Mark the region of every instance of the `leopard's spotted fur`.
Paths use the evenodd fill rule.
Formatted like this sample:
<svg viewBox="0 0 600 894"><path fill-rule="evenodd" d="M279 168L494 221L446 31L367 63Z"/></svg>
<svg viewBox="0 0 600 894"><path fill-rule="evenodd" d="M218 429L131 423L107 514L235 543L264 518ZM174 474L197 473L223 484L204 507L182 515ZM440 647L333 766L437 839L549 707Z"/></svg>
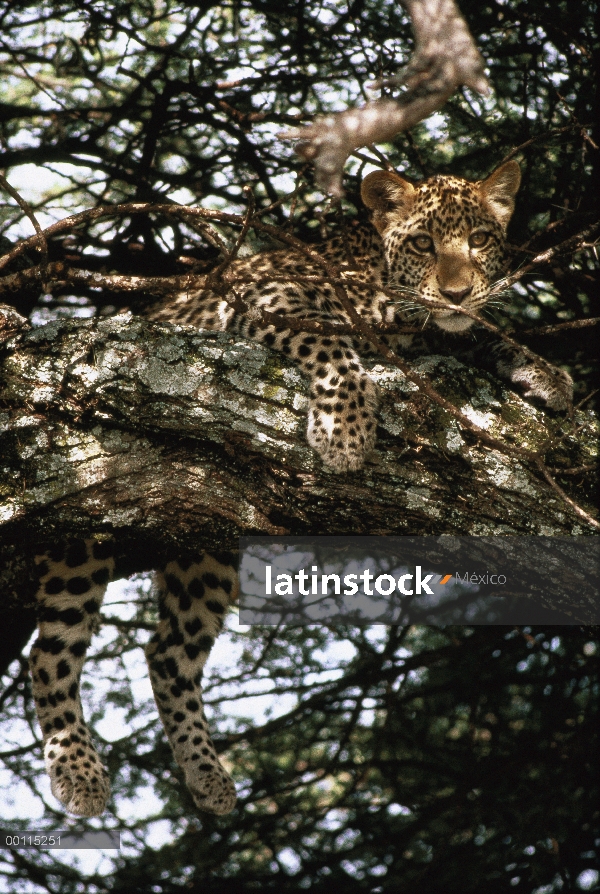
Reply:
<svg viewBox="0 0 600 894"><path fill-rule="evenodd" d="M103 813L110 793L109 778L94 748L83 717L79 693L79 682L87 648L98 622L98 614L107 584L113 573L113 541L75 541L39 556L40 586L38 593L39 636L33 647L30 662L36 710L44 739L44 753L53 793L70 812L90 817ZM237 596L237 554L223 551L199 554L192 560L171 561L157 575L160 617L156 632L145 649L154 694L165 730L194 800L200 809L219 814L231 812L235 803L235 786L219 762L204 716L201 687L203 668L216 636L221 630L230 601Z"/></svg>
<svg viewBox="0 0 600 894"><path fill-rule="evenodd" d="M339 236L316 250L340 266L348 295L356 311L369 322L426 322L428 317L446 339L471 328L473 319L447 307L454 304L475 313L485 305L490 287L501 267L505 235L521 176L517 164L510 161L483 181L472 183L455 177L439 176L415 185L395 174L377 171L363 181L362 197L372 213L374 227L356 229L350 239ZM243 311L209 288L200 292L176 295L170 303L156 305L147 311L148 317L211 329L231 329L274 348L294 359L310 380L308 440L329 468L339 472L359 469L375 442L376 387L360 361L365 342L345 335L322 336L273 325L257 327L256 308L304 319L349 322L347 311L333 285L323 281L323 267L301 253L285 249L235 261L230 270L239 281L232 289L242 300ZM34 691L53 792L71 812L88 816L103 812L109 792L108 778L94 750L82 714L78 688L82 665L112 565L109 543L78 542L40 557L40 635L31 656ZM219 763L204 719L200 682L205 661L237 585L234 557L228 553L203 553L192 560L172 562L158 574L161 617L157 631L146 650L156 701L175 755L198 807L216 813L230 812L235 802L234 785ZM565 372L502 349L497 352L497 369L555 408L562 409L570 402L571 382ZM397 348L410 348L410 335L387 339ZM416 296L434 300L428 307L410 300Z"/></svg>
<svg viewBox="0 0 600 894"><path fill-rule="evenodd" d="M454 304L476 314L486 303L490 289L502 266L506 230L520 181L520 170L516 162L508 162L485 180L473 183L453 176L436 176L415 185L398 175L381 171L368 175L362 186L362 198L372 213L374 227L356 228L354 232L317 247L317 252L340 267L346 291L354 308L368 323L430 323L447 333L461 333L473 326L472 318L447 307ZM160 302L146 312L150 318L192 325L199 328L232 330L283 352L297 363L310 380L310 402L307 438L327 466L337 472L360 469L375 442L377 392L360 359L370 346L350 336L319 336L273 325L257 326L255 309L311 320L350 323L349 316L333 284L323 283L323 266L298 251L283 249L235 261L229 273L230 292L224 296L209 290L177 294L170 303ZM497 345L497 371L528 388L528 393L543 398L554 410L567 408L572 384L568 375L541 361L536 364ZM383 339L397 350L411 348L411 336ZM240 297L248 310L240 311L230 299ZM427 306L417 302L418 297L433 302ZM322 280L313 284L305 279Z"/></svg>

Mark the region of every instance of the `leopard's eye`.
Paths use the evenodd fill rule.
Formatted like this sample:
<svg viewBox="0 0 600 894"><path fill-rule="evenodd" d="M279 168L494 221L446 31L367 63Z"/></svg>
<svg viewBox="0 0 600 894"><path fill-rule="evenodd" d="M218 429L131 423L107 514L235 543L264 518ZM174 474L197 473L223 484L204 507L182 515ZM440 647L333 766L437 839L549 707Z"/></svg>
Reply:
<svg viewBox="0 0 600 894"><path fill-rule="evenodd" d="M490 233L483 231L479 231L471 234L469 238L469 244L471 248L476 248L476 249L484 247L488 242L490 238Z"/></svg>
<svg viewBox="0 0 600 894"><path fill-rule="evenodd" d="M433 247L433 240L427 235L422 234L412 237L411 242L413 246L417 251L422 252L428 252L432 251Z"/></svg>

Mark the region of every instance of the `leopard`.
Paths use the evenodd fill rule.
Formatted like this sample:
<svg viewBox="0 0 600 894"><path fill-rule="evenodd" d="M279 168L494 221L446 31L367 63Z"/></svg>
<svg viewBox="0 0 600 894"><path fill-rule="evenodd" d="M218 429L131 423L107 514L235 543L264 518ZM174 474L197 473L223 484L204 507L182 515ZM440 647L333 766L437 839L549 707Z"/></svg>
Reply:
<svg viewBox="0 0 600 894"><path fill-rule="evenodd" d="M149 319L206 329L231 331L281 352L295 362L310 382L307 440L329 470L339 473L360 470L375 445L378 391L362 360L374 351L366 337L297 331L282 323L258 324L262 312L330 324L352 325L346 302L333 282L324 282L324 264L334 264L353 310L367 325L414 326L437 330L454 352L458 338L472 330L475 315L483 310L504 263L506 235L521 177L519 164L511 159L483 180L474 183L452 175L437 175L416 183L392 171L380 170L368 174L361 184L361 197L372 219L316 247L315 253L285 248L235 260L226 285L228 290L193 290L176 294L170 302L158 301L144 311ZM573 384L569 375L536 356L498 340L489 347L497 374L524 387L527 397L539 398L552 410L569 409ZM423 339L410 335L384 336L380 339L398 353L425 350ZM487 341L479 354L489 353Z"/></svg>
<svg viewBox="0 0 600 894"><path fill-rule="evenodd" d="M230 331L282 353L297 364L309 381L307 440L328 470L339 475L359 472L375 448L378 392L364 359L376 349L363 333L351 333L353 313L368 325L417 323L424 333L428 327L455 349L456 340L471 332L503 270L507 230L522 175L517 161L509 160L481 181L469 181L453 175L437 175L418 182L388 169L371 172L362 182L361 195L371 219L305 251L288 246L233 260L220 280L209 273L202 287L176 293L165 301L150 301L143 312L148 319L198 329ZM98 626L101 601L114 572L114 542L110 539L75 540L49 549L37 556L39 633L30 657L33 692L52 792L69 812L83 816L98 816L106 809L110 795L109 776L95 749L83 716L79 687L86 651ZM238 590L236 553L204 549L191 556L172 558L154 573L160 620L145 650L157 707L177 763L198 810L221 816L235 808L236 786L219 759L204 712L201 677L211 649ZM571 405L572 382L567 372L502 343L484 352L495 359L496 371L554 410L563 411ZM394 351L410 353L419 341L412 333L381 336ZM324 265L335 265L337 281L324 275ZM327 332L316 331L306 321L328 325ZM278 315L276 322L264 317L264 313Z"/></svg>

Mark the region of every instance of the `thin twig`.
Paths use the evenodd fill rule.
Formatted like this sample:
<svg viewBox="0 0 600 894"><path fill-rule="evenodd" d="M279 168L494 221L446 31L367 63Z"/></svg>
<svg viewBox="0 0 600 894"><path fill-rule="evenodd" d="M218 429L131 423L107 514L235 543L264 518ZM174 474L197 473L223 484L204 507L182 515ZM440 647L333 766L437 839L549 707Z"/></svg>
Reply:
<svg viewBox="0 0 600 894"><path fill-rule="evenodd" d="M48 261L48 246L45 234L30 206L12 186L0 172L0 185L17 203L26 215L32 224L36 232L37 247L42 254L42 265L47 267Z"/></svg>
<svg viewBox="0 0 600 894"><path fill-rule="evenodd" d="M585 473L590 471L595 472L599 468L597 464L588 464L575 467L571 467L566 469L558 467L547 466L550 472L562 476L572 476Z"/></svg>
<svg viewBox="0 0 600 894"><path fill-rule="evenodd" d="M502 159L498 166L499 167L512 159L530 145L543 141L570 131L580 129L580 124L571 124L548 131L542 134L537 135L529 139L512 150Z"/></svg>
<svg viewBox="0 0 600 894"><path fill-rule="evenodd" d="M600 523L591 516L569 497L553 478L547 466L540 460L536 464L541 473L549 484L574 511L580 517L593 527L600 528Z"/></svg>
<svg viewBox="0 0 600 894"><path fill-rule="evenodd" d="M73 229L87 222L94 221L106 217L116 217L142 213L156 213L178 216L184 218L198 218L202 221L209 221L213 220L239 226L243 225L243 219L240 215L167 203L156 204L135 202L116 206L101 206L71 215L49 226L42 231L47 238L61 232ZM0 258L0 269L26 251L28 247L37 243L39 237L36 235L21 242Z"/></svg>
<svg viewBox="0 0 600 894"><path fill-rule="evenodd" d="M595 221L594 223L555 246L545 250L537 255L529 262L514 273L504 279L495 287L489 293L490 297L503 291L511 286L536 267L547 263L558 254L568 252L575 252L588 247L579 245L584 239L600 227L600 221Z"/></svg>
<svg viewBox="0 0 600 894"><path fill-rule="evenodd" d="M595 389L586 395L582 399L573 409L577 410L581 409L584 405L586 403L593 397L597 394L600 389Z"/></svg>
<svg viewBox="0 0 600 894"><path fill-rule="evenodd" d="M519 335L548 335L563 331L591 327L600 323L600 317L593 317L585 319L578 320L557 324L536 328L521 329L508 331L515 331Z"/></svg>

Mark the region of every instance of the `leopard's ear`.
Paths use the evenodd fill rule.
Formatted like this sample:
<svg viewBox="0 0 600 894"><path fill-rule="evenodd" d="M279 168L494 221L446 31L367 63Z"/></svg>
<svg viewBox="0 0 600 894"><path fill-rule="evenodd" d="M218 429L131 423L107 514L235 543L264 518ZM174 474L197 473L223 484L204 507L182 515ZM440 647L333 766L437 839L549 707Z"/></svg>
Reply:
<svg viewBox="0 0 600 894"><path fill-rule="evenodd" d="M382 170L370 173L362 182L361 191L361 196L364 203L373 213L373 223L379 232L384 231L392 218L406 217L413 203L415 191L413 184L396 173Z"/></svg>
<svg viewBox="0 0 600 894"><path fill-rule="evenodd" d="M479 182L479 191L497 218L505 231L514 210L515 198L521 179L521 171L519 165L516 161L509 161L495 170L487 179Z"/></svg>

